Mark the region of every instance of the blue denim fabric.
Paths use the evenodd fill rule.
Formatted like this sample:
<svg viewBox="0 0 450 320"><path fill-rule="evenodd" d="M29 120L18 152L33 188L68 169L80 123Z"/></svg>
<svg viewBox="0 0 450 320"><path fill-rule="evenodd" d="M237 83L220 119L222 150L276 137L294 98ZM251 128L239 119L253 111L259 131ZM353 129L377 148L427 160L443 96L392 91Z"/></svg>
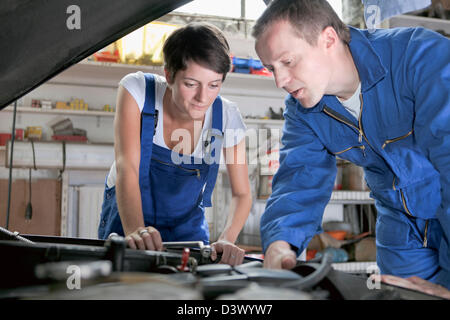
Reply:
<svg viewBox="0 0 450 320"><path fill-rule="evenodd" d="M143 216L145 225L155 227L160 233L163 241L198 241L209 242L208 224L205 217L204 206L210 204L210 196L215 183L219 166L218 162L206 163L205 159L196 159L190 156L181 155L170 150L153 144L153 135L155 126L154 119L155 112L154 80L152 75L146 73L146 98L142 115L141 155L139 173L139 184L141 196ZM99 238L104 239L112 232L124 235L116 200L115 187L106 188L98 232ZM210 150L214 155L216 159L220 159L220 152L222 145L222 99L218 96L212 107L212 128L221 134L215 134L215 139L210 141L216 146ZM180 163L175 163L173 159L181 159Z"/></svg>
<svg viewBox="0 0 450 320"><path fill-rule="evenodd" d="M430 219L426 220L409 216L404 212L377 202L376 205L378 215L376 226L377 263L382 274L393 274L405 278L413 276L417 276L442 285L449 288L450 282L445 281L449 274L446 270L440 267L439 258L440 245L443 240L443 231L438 219ZM426 222L428 221L426 243L426 248L424 245Z"/></svg>

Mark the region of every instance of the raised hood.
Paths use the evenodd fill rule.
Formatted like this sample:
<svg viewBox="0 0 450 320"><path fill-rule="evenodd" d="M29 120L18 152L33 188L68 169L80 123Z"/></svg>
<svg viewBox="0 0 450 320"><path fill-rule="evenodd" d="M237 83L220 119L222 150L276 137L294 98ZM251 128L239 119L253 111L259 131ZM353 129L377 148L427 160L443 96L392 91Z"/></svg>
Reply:
<svg viewBox="0 0 450 320"><path fill-rule="evenodd" d="M64 70L136 29L154 20L191 1L190 0L40 0L0 0L0 110L27 93Z"/></svg>

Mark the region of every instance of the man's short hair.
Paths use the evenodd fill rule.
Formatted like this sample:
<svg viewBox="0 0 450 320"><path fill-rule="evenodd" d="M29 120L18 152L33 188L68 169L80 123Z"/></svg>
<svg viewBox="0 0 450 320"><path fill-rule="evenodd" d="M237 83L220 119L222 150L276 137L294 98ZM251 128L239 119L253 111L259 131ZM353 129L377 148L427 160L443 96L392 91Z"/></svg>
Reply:
<svg viewBox="0 0 450 320"><path fill-rule="evenodd" d="M218 28L213 25L205 23L191 23L183 27L176 29L167 39L163 47L163 52L165 64L165 68L169 73L173 80L177 72L186 69L188 61L192 61L219 74L223 74L222 80L225 80L226 75L230 70L231 66L230 49L229 45L224 35Z"/></svg>
<svg viewBox="0 0 450 320"><path fill-rule="evenodd" d="M348 28L337 15L327 0L273 0L258 19L253 27L252 36L257 39L262 35L269 25L280 20L287 20L296 30L301 38L308 42L310 45L315 46L319 35L325 28L329 26L333 27L342 41L347 44L350 42L350 32Z"/></svg>

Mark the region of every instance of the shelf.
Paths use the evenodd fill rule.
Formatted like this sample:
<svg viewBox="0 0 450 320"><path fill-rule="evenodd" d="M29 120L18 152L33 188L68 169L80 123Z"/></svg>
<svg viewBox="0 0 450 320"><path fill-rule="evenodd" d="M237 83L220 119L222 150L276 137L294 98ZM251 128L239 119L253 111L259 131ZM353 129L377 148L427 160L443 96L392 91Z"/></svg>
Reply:
<svg viewBox="0 0 450 320"><path fill-rule="evenodd" d="M331 265L333 269L338 271L355 274L368 274L372 271L377 270L378 266L376 261L361 261L357 262L348 262L332 263Z"/></svg>
<svg viewBox="0 0 450 320"><path fill-rule="evenodd" d="M83 66L94 68L111 68L117 70L123 70L127 72L127 73L131 73L139 71L164 75L164 66L137 65L119 63L103 62L87 60L84 60L77 64ZM274 82L274 78L271 76L266 76L255 74L248 74L242 73L230 72L227 74L227 78L238 78L250 80L257 80Z"/></svg>
<svg viewBox="0 0 450 320"><path fill-rule="evenodd" d="M120 80L128 74L140 71L147 73L152 73L164 76L164 70L162 66L131 65L125 64L101 62L84 60L79 63L72 66L48 81L47 84L54 85L71 85L82 86L99 87L116 89ZM286 95L286 91L277 88L273 77L258 75L235 73L229 72L220 92L225 96L229 95L240 96L256 96L262 98L272 98L279 99L282 103Z"/></svg>
<svg viewBox="0 0 450 320"><path fill-rule="evenodd" d="M254 124L273 125L278 125L282 126L284 124L284 120L265 119L257 119L245 118L243 119L246 125L247 124Z"/></svg>
<svg viewBox="0 0 450 320"><path fill-rule="evenodd" d="M145 73L152 73L164 76L164 70L162 66L133 65L117 63L100 62L96 61L83 60L79 63L74 65L60 74L51 79L48 83L63 83L68 82L72 83L74 77L79 77L81 82L78 83L92 85L99 84L96 80L100 79L105 80L108 78L111 80L103 83L106 86L112 86L117 87L118 82L117 80L130 73L141 71ZM228 72L224 85L233 80L240 81L238 80L253 81L259 83L263 82L269 84L274 88L281 92L282 91L276 88L273 77L259 75ZM72 79L66 79L70 76Z"/></svg>
<svg viewBox="0 0 450 320"><path fill-rule="evenodd" d="M364 191L340 190L338 191L333 191L329 202L331 204L373 204L374 200L370 197L370 191Z"/></svg>
<svg viewBox="0 0 450 320"><path fill-rule="evenodd" d="M33 168L35 164L38 169L54 169L81 170L109 170L114 160L114 149L113 144L95 143L68 142L64 144L60 141L35 141L33 146L29 141L14 141L14 148L13 168ZM7 147L4 153L6 167L9 167L10 159ZM33 160L35 156L35 162Z"/></svg>
<svg viewBox="0 0 450 320"><path fill-rule="evenodd" d="M442 31L449 35L450 35L450 20L446 20L435 18L431 18L418 16L408 15L398 15L400 16L391 17L389 20L389 28L404 27L422 27L436 31Z"/></svg>
<svg viewBox="0 0 450 320"><path fill-rule="evenodd" d="M85 116L97 116L114 117L114 112L87 110L88 111L82 110L75 110L53 109L37 108L21 106L17 106L17 113L25 113L48 114L70 115ZM2 111L13 112L14 110L13 106L8 106Z"/></svg>
<svg viewBox="0 0 450 320"><path fill-rule="evenodd" d="M329 204L373 204L374 200L370 196L370 191L360 191L344 190L342 191L333 191L330 199ZM266 202L268 199L256 199L256 201L261 202Z"/></svg>
<svg viewBox="0 0 450 320"><path fill-rule="evenodd" d="M95 116L114 117L115 112L111 112L96 110L75 110L53 109L37 108L22 106L17 106L17 113L24 113L47 114L71 115L84 116ZM246 124L276 125L282 126L285 120L263 119L243 119ZM1 111L8 112L14 112L13 106L8 106Z"/></svg>

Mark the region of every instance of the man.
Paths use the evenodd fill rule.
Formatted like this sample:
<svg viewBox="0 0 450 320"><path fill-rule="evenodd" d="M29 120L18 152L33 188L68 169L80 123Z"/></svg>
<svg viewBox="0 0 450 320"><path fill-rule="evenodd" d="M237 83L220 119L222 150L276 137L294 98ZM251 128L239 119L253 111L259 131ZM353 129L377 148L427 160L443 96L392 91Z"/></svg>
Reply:
<svg viewBox="0 0 450 320"><path fill-rule="evenodd" d="M369 31L347 27L337 16L326 0L274 0L256 22L253 32L256 41L255 48L263 64L274 74L276 85L290 93L287 97L282 142L284 146L280 153L280 167L273 181L273 191L261 220L261 234L266 268L293 268L297 257L305 248L314 235L322 231L321 224L324 209L330 198L336 174L335 155L348 160L364 168L366 179L378 212L376 231L377 241L377 263L382 273L406 278L416 276L450 288L450 72L450 41L437 33L421 28L411 28Z"/></svg>

